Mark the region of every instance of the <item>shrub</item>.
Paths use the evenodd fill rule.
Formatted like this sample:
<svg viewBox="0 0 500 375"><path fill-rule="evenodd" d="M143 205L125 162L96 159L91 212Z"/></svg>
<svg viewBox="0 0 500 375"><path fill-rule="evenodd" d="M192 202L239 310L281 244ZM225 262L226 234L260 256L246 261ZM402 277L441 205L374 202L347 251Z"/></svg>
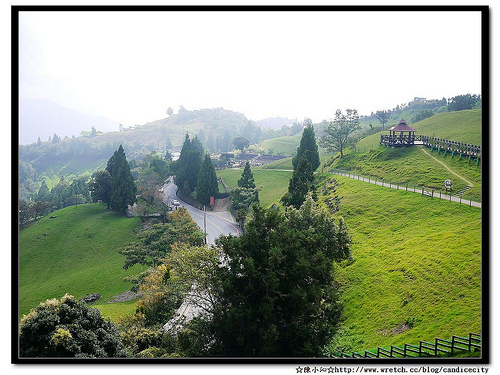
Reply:
<svg viewBox="0 0 500 375"><path fill-rule="evenodd" d="M117 328L112 322L103 318L98 310L90 307L82 302L76 301L74 297L66 294L61 300L53 299L41 303L27 315L24 315L20 325L20 357L126 357L126 352Z"/></svg>

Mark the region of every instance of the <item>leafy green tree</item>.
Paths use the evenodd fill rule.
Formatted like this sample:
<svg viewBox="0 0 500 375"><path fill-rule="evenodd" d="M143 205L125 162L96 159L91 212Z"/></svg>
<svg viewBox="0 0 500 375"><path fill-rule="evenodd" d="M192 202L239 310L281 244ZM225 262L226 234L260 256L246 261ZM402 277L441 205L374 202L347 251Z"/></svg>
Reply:
<svg viewBox="0 0 500 375"><path fill-rule="evenodd" d="M212 313L207 319L210 336L210 350L212 354L227 356L318 356L340 320L341 305L332 270L332 263L350 258L350 237L342 218L337 225L331 214L317 206L310 196L299 211L291 207L283 214L276 210L268 210L255 206L245 232L240 237L222 236L216 244L223 251L221 266L215 267L211 290L216 298Z"/></svg>
<svg viewBox="0 0 500 375"><path fill-rule="evenodd" d="M173 111L172 107L169 107L166 111L166 113L170 116L172 115L174 111Z"/></svg>
<svg viewBox="0 0 500 375"><path fill-rule="evenodd" d="M465 95L459 95L452 98L448 104L448 111L457 111L475 108L480 108L481 104L481 96L475 95L467 94Z"/></svg>
<svg viewBox="0 0 500 375"><path fill-rule="evenodd" d="M127 269L136 264L151 266L158 266L172 249L172 245L176 242L189 244L195 246L200 246L204 243L205 236L198 226L193 220L185 208L181 208L168 215L167 222L155 224L148 228L141 231L138 236L138 240L126 246L120 253L126 257L123 269Z"/></svg>
<svg viewBox="0 0 500 375"><path fill-rule="evenodd" d="M32 209L33 219L37 220L36 219L48 213L49 212L51 207L52 207L52 203L50 201L42 200L37 200L31 203Z"/></svg>
<svg viewBox="0 0 500 375"><path fill-rule="evenodd" d="M244 137L240 136L239 137L235 137L233 140L233 144L235 148L243 152L250 144L248 140Z"/></svg>
<svg viewBox="0 0 500 375"><path fill-rule="evenodd" d="M197 200L202 204L206 205L210 205L210 197L217 197L219 193L217 176L216 175L215 169L209 155L206 154L198 175L197 185L195 191Z"/></svg>
<svg viewBox="0 0 500 375"><path fill-rule="evenodd" d="M92 201L96 202L99 200L107 204L107 208L110 209L111 189L111 177L110 173L106 170L102 170L94 173L91 180L89 184L89 188L91 195Z"/></svg>
<svg viewBox="0 0 500 375"><path fill-rule="evenodd" d="M318 148L316 142L314 128L311 120L309 119L304 120L305 126L296 155L292 160L292 164L295 170L297 168L300 159L304 156L308 160L311 165L313 172L319 167L320 163Z"/></svg>
<svg viewBox="0 0 500 375"><path fill-rule="evenodd" d="M125 213L127 207L135 202L136 198L137 188L131 173L129 164L128 163L122 146L120 145L118 149L108 161L106 169L111 176L111 183L110 206L112 210L121 213Z"/></svg>
<svg viewBox="0 0 500 375"><path fill-rule="evenodd" d="M375 113L375 117L379 120L382 125L382 129L385 130L385 125L389 119L390 115L391 114L387 111L383 110L380 110Z"/></svg>
<svg viewBox="0 0 500 375"><path fill-rule="evenodd" d="M51 142L55 144L55 143L59 143L60 142L60 138L55 132L54 135L51 141Z"/></svg>
<svg viewBox="0 0 500 375"><path fill-rule="evenodd" d="M296 169L295 169L289 182L288 192L281 199L286 206L291 206L298 208L301 206L309 192L314 192L315 189L314 184L314 176L311 165L304 155L300 160Z"/></svg>
<svg viewBox="0 0 500 375"><path fill-rule="evenodd" d="M414 123L420 121L421 121L434 115L434 112L430 109L425 109L418 111L412 118L412 123Z"/></svg>
<svg viewBox="0 0 500 375"><path fill-rule="evenodd" d="M20 226L21 226L25 224L30 221L33 217L33 208L31 203L24 200L19 200L18 203L18 222Z"/></svg>
<svg viewBox="0 0 500 375"><path fill-rule="evenodd" d="M41 146L42 144L41 138L39 137L38 136L37 142L37 146Z"/></svg>
<svg viewBox="0 0 500 375"><path fill-rule="evenodd" d="M20 326L20 357L78 357L83 358L100 357L126 357L126 351L124 347L117 327L110 321L103 318L98 309L91 308L82 302L76 301L74 297L66 294L61 300L54 299L41 303L27 315L23 316Z"/></svg>
<svg viewBox="0 0 500 375"><path fill-rule="evenodd" d="M253 175L251 169L250 163L247 161L245 164L245 166L240 179L239 179L237 183L239 188L240 187L246 188L248 189L257 187L255 185L255 184Z"/></svg>
<svg viewBox="0 0 500 375"><path fill-rule="evenodd" d="M320 145L328 150L328 152L340 151L340 159L344 156L343 152L347 146L351 135L360 128L357 110L347 109L345 116L341 110L337 110L334 121L329 123L324 130L325 134L320 140Z"/></svg>
<svg viewBox="0 0 500 375"><path fill-rule="evenodd" d="M51 189L51 200L56 208L60 209L70 205L71 197L72 194L70 185L63 176L62 176L58 184Z"/></svg>

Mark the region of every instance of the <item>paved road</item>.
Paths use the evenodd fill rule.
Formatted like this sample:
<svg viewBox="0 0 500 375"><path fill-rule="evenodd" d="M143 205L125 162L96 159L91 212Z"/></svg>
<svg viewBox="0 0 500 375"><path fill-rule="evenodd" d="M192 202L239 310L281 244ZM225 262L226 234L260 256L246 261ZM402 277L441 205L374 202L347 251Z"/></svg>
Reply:
<svg viewBox="0 0 500 375"><path fill-rule="evenodd" d="M195 222L199 225L203 231L206 222L206 228L208 244L214 244L216 239L222 234L227 235L231 234L236 236L240 234L240 230L237 223L231 220L229 215L224 213L206 212L206 221L204 219L204 212L180 200L176 195L177 187L173 182L169 181L162 187L165 195L165 201L168 205L174 198L180 202L181 206L186 208Z"/></svg>
<svg viewBox="0 0 500 375"><path fill-rule="evenodd" d="M164 198L165 202L170 205L173 199L179 200L181 206L186 208L195 222L199 225L202 230L206 227L207 237L209 245L214 244L216 239L222 234L226 235L231 234L236 236L240 234L240 230L236 222L232 221L229 215L225 215L225 213L220 213L204 212L182 201L176 196L177 186L170 180L163 186ZM206 313L209 307L206 301L206 294L197 290L194 284L191 290L177 311L174 317L163 326L163 330L173 333L177 332L187 322L196 317Z"/></svg>

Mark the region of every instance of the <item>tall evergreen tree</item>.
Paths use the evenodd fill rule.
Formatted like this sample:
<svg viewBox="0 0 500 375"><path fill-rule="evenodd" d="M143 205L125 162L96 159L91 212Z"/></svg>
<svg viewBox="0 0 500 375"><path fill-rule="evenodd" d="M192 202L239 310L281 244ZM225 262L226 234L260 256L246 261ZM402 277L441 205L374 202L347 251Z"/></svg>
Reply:
<svg viewBox="0 0 500 375"><path fill-rule="evenodd" d="M181 191L188 195L192 193L196 188L198 175L201 167L203 154L204 154L203 147L201 143L197 137L194 137L191 141L187 133L182 147L180 156L176 164L176 173L175 182Z"/></svg>
<svg viewBox="0 0 500 375"><path fill-rule="evenodd" d="M196 197L199 202L205 205L210 205L210 197L215 197L219 194L217 177L216 174L215 169L209 155L206 153L204 161L199 171L196 189Z"/></svg>
<svg viewBox="0 0 500 375"><path fill-rule="evenodd" d="M283 196L282 201L286 206L293 206L296 208L300 208L310 190L314 194L315 187L314 186L314 176L311 165L305 157L304 155L300 160L297 167L293 173L289 183L288 192Z"/></svg>
<svg viewBox="0 0 500 375"><path fill-rule="evenodd" d="M91 180L89 184L89 190L91 194L92 201L96 202L99 200L107 204L107 208L110 209L111 185L111 177L110 173L106 170L102 170L94 173Z"/></svg>
<svg viewBox="0 0 500 375"><path fill-rule="evenodd" d="M111 174L111 185L110 206L113 211L124 213L129 205L132 205L136 199L137 188L134 181L122 146L120 145L118 149L108 161L106 169Z"/></svg>
<svg viewBox="0 0 500 375"><path fill-rule="evenodd" d="M212 334L209 348L214 354L229 356L318 356L340 319L341 305L332 272L332 263L350 258L350 237L342 218L337 224L331 214L317 206L310 197L299 210L290 209L283 214L275 210L268 210L255 206L245 231L240 237L222 236L216 244L224 252L220 262L226 266L214 267L214 286L211 290L216 294L214 307L208 324Z"/></svg>
<svg viewBox="0 0 500 375"><path fill-rule="evenodd" d="M311 119L305 119L304 123L306 124L301 139L297 152L296 156L292 160L293 169L297 169L300 159L304 156L308 161L311 165L313 173L319 166L320 162L318 148L315 137L314 128Z"/></svg>
<svg viewBox="0 0 500 375"><path fill-rule="evenodd" d="M37 200L49 199L50 191L45 181L46 180L43 180L38 192L37 196Z"/></svg>
<svg viewBox="0 0 500 375"><path fill-rule="evenodd" d="M254 188L256 187L254 181L254 179L249 162L247 161L245 165L244 170L242 174L240 179L238 181L238 187L249 188Z"/></svg>

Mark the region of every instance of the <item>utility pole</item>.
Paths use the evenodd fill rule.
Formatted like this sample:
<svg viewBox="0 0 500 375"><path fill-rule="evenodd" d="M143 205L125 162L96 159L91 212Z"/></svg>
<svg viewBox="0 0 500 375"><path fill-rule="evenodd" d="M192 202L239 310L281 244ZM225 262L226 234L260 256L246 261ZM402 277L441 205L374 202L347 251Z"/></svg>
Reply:
<svg viewBox="0 0 500 375"><path fill-rule="evenodd" d="M208 242L207 239L206 222L206 207L204 204L203 208L204 214L204 228L205 240L205 244L209 243Z"/></svg>

